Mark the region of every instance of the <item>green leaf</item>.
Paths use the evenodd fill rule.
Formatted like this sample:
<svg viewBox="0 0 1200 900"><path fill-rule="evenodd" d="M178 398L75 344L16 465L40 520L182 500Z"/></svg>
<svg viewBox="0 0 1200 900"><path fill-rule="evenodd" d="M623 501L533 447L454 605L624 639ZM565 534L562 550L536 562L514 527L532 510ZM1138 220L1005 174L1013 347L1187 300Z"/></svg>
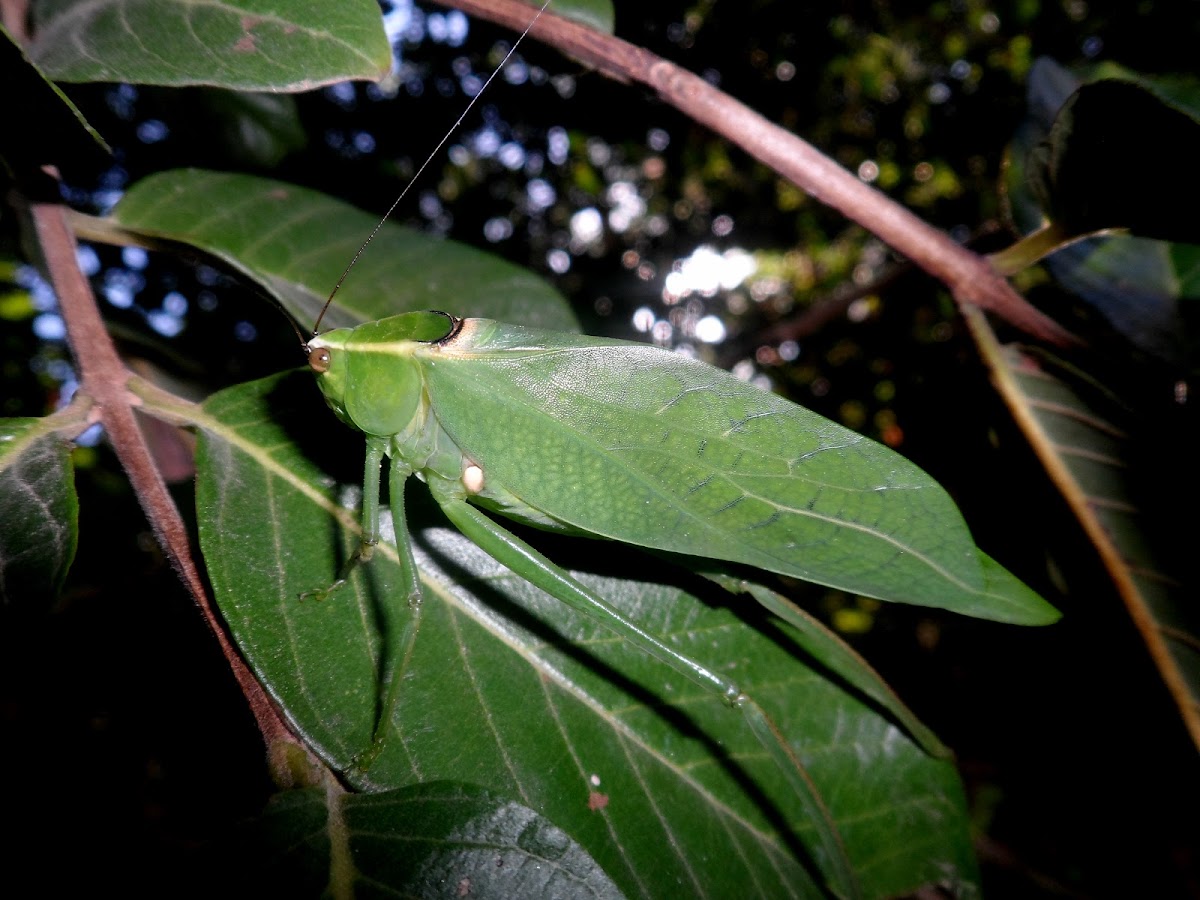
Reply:
<svg viewBox="0 0 1200 900"><path fill-rule="evenodd" d="M327 195L286 183L251 176L190 169L159 173L134 185L111 213L112 224L141 235L186 243L214 255L259 283L306 329L313 327L329 293L378 219ZM445 307L452 299L455 314L485 316L555 329L577 330L576 318L560 294L536 276L501 259L466 246L386 223L345 281L321 327L353 325L403 311Z"/></svg>
<svg viewBox="0 0 1200 900"><path fill-rule="evenodd" d="M4 526L0 531L0 604L24 604L53 598L59 591L74 558L77 542L78 501L75 491L69 441L64 440L53 430L55 419L0 419L0 520Z"/></svg>
<svg viewBox="0 0 1200 900"><path fill-rule="evenodd" d="M735 714L721 702L517 578L417 505L425 491L415 483L407 494L425 597L420 625L385 748L365 777L354 774L353 760L371 744L381 687L397 657L396 638L410 613L389 591L399 580L393 548L384 544L346 587L323 602L299 601L298 594L330 584L358 537L358 487L363 444L326 414L306 372L225 390L205 403L198 454L198 509L202 545L217 601L247 659L300 733L326 762L366 789L391 789L439 779L470 782L521 801L578 842L630 896L704 895L810 896L817 891L807 860L815 835L781 774ZM949 879L970 888L975 878L961 787L952 765L924 754L900 727L818 668L812 668L791 635L752 603L628 577L646 564L638 552L615 544L564 540L553 556L602 553L616 571L575 573L610 602L682 651L732 676L767 709L798 753L834 815L866 896L890 896Z"/></svg>
<svg viewBox="0 0 1200 900"><path fill-rule="evenodd" d="M336 789L314 788L277 795L260 818L236 834L237 877L247 896L317 897L329 887L335 896L368 896L377 893L414 898L460 896L476 900L539 897L620 898L621 892L583 848L556 826L518 802L471 784L431 782L369 795L348 794Z"/></svg>
<svg viewBox="0 0 1200 900"><path fill-rule="evenodd" d="M303 91L346 79L381 80L391 67L391 53L375 0L344 0L335 4L316 4L303 0L275 0L270 5L257 0L228 0L219 4L200 4L183 0L43 0L33 6L37 21L31 56L52 79L71 82L112 81L171 86L208 85L240 90Z"/></svg>

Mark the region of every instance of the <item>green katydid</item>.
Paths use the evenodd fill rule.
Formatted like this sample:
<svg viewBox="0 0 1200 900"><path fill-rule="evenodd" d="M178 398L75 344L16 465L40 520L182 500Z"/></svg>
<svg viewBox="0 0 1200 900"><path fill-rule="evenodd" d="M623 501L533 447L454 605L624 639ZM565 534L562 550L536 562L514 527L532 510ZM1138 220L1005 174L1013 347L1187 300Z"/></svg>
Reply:
<svg viewBox="0 0 1200 900"><path fill-rule="evenodd" d="M410 614L399 643L409 647L416 638L422 587L406 526L404 485L415 474L461 533L519 576L605 625L618 636L734 705L813 815L828 819L792 750L757 703L726 676L681 654L622 614L487 513L549 530L619 541L661 551L743 564L881 599L945 608L1005 622L1045 623L1058 617L1050 607L977 549L953 502L925 473L888 448L705 364L651 346L538 330L427 310L313 335L306 345L309 364L329 405L342 421L366 435L361 545L333 587L370 556L380 534L380 467L388 459L391 514ZM403 680L392 676L372 744L357 760L367 770L382 748ZM853 875L837 847L825 847L839 885L853 893Z"/></svg>

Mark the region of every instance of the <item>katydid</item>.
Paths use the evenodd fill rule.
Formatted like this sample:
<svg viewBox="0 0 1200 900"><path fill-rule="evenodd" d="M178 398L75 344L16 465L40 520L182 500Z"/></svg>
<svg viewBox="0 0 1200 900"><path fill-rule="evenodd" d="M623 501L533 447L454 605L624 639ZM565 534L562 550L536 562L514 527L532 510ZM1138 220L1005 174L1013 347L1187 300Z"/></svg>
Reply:
<svg viewBox="0 0 1200 900"><path fill-rule="evenodd" d="M404 484L416 474L455 528L513 572L736 707L814 818L824 818L825 855L840 889L853 895L854 877L830 820L790 745L755 701L725 675L674 650L496 521L496 515L542 529L630 544L657 551L745 565L877 598L943 608L1007 622L1046 623L1058 617L1052 608L977 549L953 501L928 475L896 453L812 412L698 361L655 347L427 311L408 313L315 335L305 345L309 364L334 414L366 436L361 544L333 586L311 593L326 595L371 555L380 534L380 469L388 459L391 512L409 617L394 658L403 659L417 636L422 587L405 521ZM372 743L356 761L366 770L381 751L403 680L392 675Z"/></svg>

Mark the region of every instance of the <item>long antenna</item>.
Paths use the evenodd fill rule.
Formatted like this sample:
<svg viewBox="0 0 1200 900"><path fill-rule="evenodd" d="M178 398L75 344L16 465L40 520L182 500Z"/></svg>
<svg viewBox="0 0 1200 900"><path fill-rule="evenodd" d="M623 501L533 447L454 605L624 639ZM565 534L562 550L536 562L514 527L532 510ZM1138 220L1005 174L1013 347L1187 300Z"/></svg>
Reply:
<svg viewBox="0 0 1200 900"><path fill-rule="evenodd" d="M313 337L318 335L320 325L335 296L363 253L424 171L441 150L445 144L457 130L478 100L505 66L552 0L545 0L518 38L476 94L472 97L455 122L429 154L357 250L334 286L313 327Z"/></svg>

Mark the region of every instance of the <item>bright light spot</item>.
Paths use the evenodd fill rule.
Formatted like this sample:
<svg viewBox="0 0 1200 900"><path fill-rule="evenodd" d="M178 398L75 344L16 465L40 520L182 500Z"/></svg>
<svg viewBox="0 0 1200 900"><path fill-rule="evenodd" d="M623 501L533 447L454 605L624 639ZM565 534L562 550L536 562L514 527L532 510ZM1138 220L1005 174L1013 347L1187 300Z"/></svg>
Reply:
<svg viewBox="0 0 1200 900"><path fill-rule="evenodd" d="M870 317L872 306L871 300L865 298L858 298L851 303L847 310L846 314L849 321L857 323L865 321Z"/></svg>
<svg viewBox="0 0 1200 900"><path fill-rule="evenodd" d="M732 368L731 373L740 380L746 382L750 382L756 374L757 370L753 362L749 360L741 360Z"/></svg>
<svg viewBox="0 0 1200 900"><path fill-rule="evenodd" d="M562 165L567 159L570 145L568 133L564 128L554 127L547 132L547 156L554 165Z"/></svg>
<svg viewBox="0 0 1200 900"><path fill-rule="evenodd" d="M945 84L941 82L936 82L929 87L927 91L927 98L931 104L941 104L950 99L951 93L951 89Z"/></svg>
<svg viewBox="0 0 1200 900"><path fill-rule="evenodd" d="M150 119L140 124L137 129L137 135L138 139L147 144L152 144L157 143L165 139L169 134L169 130L166 124L159 120L155 119Z"/></svg>
<svg viewBox="0 0 1200 900"><path fill-rule="evenodd" d="M162 308L169 315L178 317L184 315L187 311L189 303L186 297L177 291L173 291L164 296Z"/></svg>
<svg viewBox="0 0 1200 900"><path fill-rule="evenodd" d="M49 311L57 308L57 299L51 287L32 266L22 265L17 268L14 279L18 285L29 291L34 309L40 311Z"/></svg>
<svg viewBox="0 0 1200 900"><path fill-rule="evenodd" d="M497 155L501 164L511 171L519 170L525 163L526 155L523 147L519 144L515 142L510 141L503 144L500 148Z"/></svg>
<svg viewBox="0 0 1200 900"><path fill-rule="evenodd" d="M128 268L134 270L144 269L148 263L148 254L142 247L124 247L121 252L122 263ZM98 259L93 251L91 255L95 263L95 268L89 270L89 265L84 264L82 258L83 247L80 247L81 257L80 261L81 267L85 274L92 275L98 270Z"/></svg>
<svg viewBox="0 0 1200 900"><path fill-rule="evenodd" d="M100 261L93 247L87 244L79 244L76 251L77 264L82 272L88 276L96 275L100 268Z"/></svg>
<svg viewBox="0 0 1200 900"><path fill-rule="evenodd" d="M431 192L424 192L419 199L418 206L419 212L427 219L431 220L439 216L443 212L443 207L441 202L437 195Z"/></svg>
<svg viewBox="0 0 1200 900"><path fill-rule="evenodd" d="M593 207L587 207L572 215L569 226L572 239L587 245L597 240L603 235L603 220L598 210Z"/></svg>
<svg viewBox="0 0 1200 900"><path fill-rule="evenodd" d="M706 315L695 324L695 335L697 339L705 343L714 344L719 343L725 339L727 332L724 323L716 315Z"/></svg>
<svg viewBox="0 0 1200 900"><path fill-rule="evenodd" d="M460 46L465 40L469 31L469 21L466 15L456 9L445 14L446 35L445 42L451 46Z"/></svg>
<svg viewBox="0 0 1200 900"><path fill-rule="evenodd" d="M999 18L995 13L987 12L981 16L979 24L980 30L986 34L993 34L997 32L1000 26L1000 22Z"/></svg>
<svg viewBox="0 0 1200 900"><path fill-rule="evenodd" d="M643 306L638 308L634 313L632 317L632 323L634 328L641 333L646 333L650 331L656 321L656 317L653 311L648 307Z"/></svg>
<svg viewBox="0 0 1200 900"><path fill-rule="evenodd" d="M32 325L33 332L39 339L49 341L56 341L64 339L66 335L65 324L61 316L55 313L42 313L34 318Z"/></svg>
<svg viewBox="0 0 1200 900"><path fill-rule="evenodd" d="M743 250L734 247L720 254L708 246L704 245L695 249L689 257L676 263L675 269L665 279L664 296L672 302L690 294L713 296L720 290L732 290L753 274L757 267L753 257Z"/></svg>
<svg viewBox="0 0 1200 900"><path fill-rule="evenodd" d="M606 197L611 207L608 216L609 225L616 233L623 233L639 218L646 212L646 204L644 200L639 194L635 185L625 181L619 181L611 184L607 191Z"/></svg>
<svg viewBox="0 0 1200 900"><path fill-rule="evenodd" d="M789 61L783 61L776 66L775 73L775 77L781 82L789 82L795 77L796 71L795 65Z"/></svg>
<svg viewBox="0 0 1200 900"><path fill-rule="evenodd" d="M489 219L483 227L483 232L486 239L490 242L495 243L507 239L512 236L514 230L512 222L505 217L498 216Z"/></svg>
<svg viewBox="0 0 1200 900"><path fill-rule="evenodd" d="M551 78L550 82L552 86L562 99L569 99L573 97L577 86L576 79L570 75L558 75Z"/></svg>
<svg viewBox="0 0 1200 900"><path fill-rule="evenodd" d="M399 3L393 5L383 13L383 22L386 34L390 43L395 44L404 34L412 21L413 13L411 3Z"/></svg>
<svg viewBox="0 0 1200 900"><path fill-rule="evenodd" d="M781 360L790 362L798 358L800 353L800 346L796 341L788 340L781 343L777 349L777 353Z"/></svg>
<svg viewBox="0 0 1200 900"><path fill-rule="evenodd" d="M376 147L376 141L373 135L364 131L358 131L353 134L352 142L355 149L361 153L368 154L374 151Z"/></svg>
<svg viewBox="0 0 1200 900"><path fill-rule="evenodd" d="M128 284L119 281L103 285L102 291L107 301L115 307L122 309L126 309L132 306L134 293Z"/></svg>
<svg viewBox="0 0 1200 900"><path fill-rule="evenodd" d="M713 221L711 228L712 232L715 236L722 237L728 236L732 231L734 227L734 221L731 216L723 214L716 217Z"/></svg>
<svg viewBox="0 0 1200 900"><path fill-rule="evenodd" d="M475 152L482 157L491 157L497 152L501 144L501 140L498 133L494 128L486 127L475 134L472 141Z"/></svg>
<svg viewBox="0 0 1200 900"><path fill-rule="evenodd" d="M150 312L147 316L148 323L152 329L165 337L171 338L176 336L183 330L184 324L181 319L162 310Z"/></svg>
<svg viewBox="0 0 1200 900"><path fill-rule="evenodd" d="M653 128L648 132L647 139L647 143L650 148L656 152L660 152L666 149L670 143L670 136L668 132L660 128Z"/></svg>
<svg viewBox="0 0 1200 900"><path fill-rule="evenodd" d="M466 147L461 144L455 144L450 147L447 152L447 156L450 162L455 165L461 167L466 166L471 159L470 154Z"/></svg>
<svg viewBox="0 0 1200 900"><path fill-rule="evenodd" d="M449 33L449 27L445 16L437 13L432 13L427 16L427 27L430 38L437 43L444 43Z"/></svg>
<svg viewBox="0 0 1200 900"><path fill-rule="evenodd" d="M527 199L530 210L534 212L540 212L552 206L556 199L556 193L552 185L544 179L532 179L526 186Z"/></svg>
<svg viewBox="0 0 1200 900"><path fill-rule="evenodd" d="M864 160L859 166L857 170L857 174L860 179L867 183L874 183L880 174L880 169L877 163L873 160Z"/></svg>
<svg viewBox="0 0 1200 900"><path fill-rule="evenodd" d="M651 330L652 339L657 343L664 346L668 344L673 336L674 330L673 326L667 320L658 320Z"/></svg>
<svg viewBox="0 0 1200 900"><path fill-rule="evenodd" d="M502 72L505 81L514 85L520 85L528 81L530 76L529 67L522 61L513 59L504 68Z"/></svg>
<svg viewBox="0 0 1200 900"><path fill-rule="evenodd" d="M586 145L587 156L589 160L594 166L601 167L606 165L611 161L612 155L612 147L604 141L598 138L589 138Z"/></svg>
<svg viewBox="0 0 1200 900"><path fill-rule="evenodd" d="M325 90L325 94L338 105L346 109L352 108L355 104L356 96L354 85L349 82L341 82L328 86Z"/></svg>
<svg viewBox="0 0 1200 900"><path fill-rule="evenodd" d="M970 75L971 69L970 63L964 59L957 59L951 64L950 71L951 76L961 81L965 79Z"/></svg>
<svg viewBox="0 0 1200 900"><path fill-rule="evenodd" d="M469 97L474 97L478 95L482 89L485 81L477 75L473 73L461 79L461 86L464 94Z"/></svg>
<svg viewBox="0 0 1200 900"><path fill-rule="evenodd" d="M555 249L547 252L547 264L550 269L557 274L564 274L570 269L571 263L570 255L565 251L561 249Z"/></svg>

